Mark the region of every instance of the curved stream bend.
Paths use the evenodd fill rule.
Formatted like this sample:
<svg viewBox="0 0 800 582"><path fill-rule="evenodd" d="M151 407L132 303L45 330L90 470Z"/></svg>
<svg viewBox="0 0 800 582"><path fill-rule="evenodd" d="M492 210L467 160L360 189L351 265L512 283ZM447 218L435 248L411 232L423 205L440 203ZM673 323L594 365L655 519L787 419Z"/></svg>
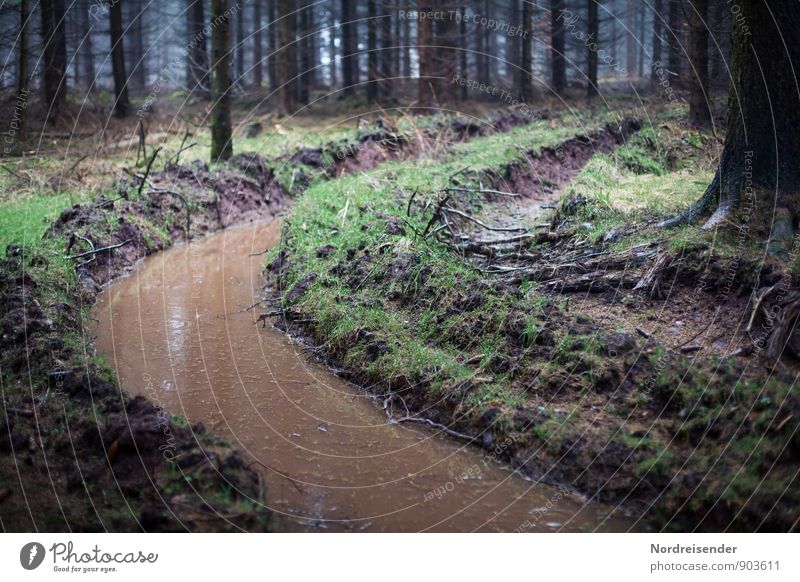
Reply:
<svg viewBox="0 0 800 582"><path fill-rule="evenodd" d="M263 257L248 256L278 242L280 221L272 220L227 230L192 244L177 246L145 260L131 275L115 281L101 294L93 315L100 321L96 345L99 353L114 366L124 390L159 401L169 413L185 415L192 423L202 421L210 430L234 440L248 455L271 468L265 471L270 508L285 515L289 529L342 531L555 531L627 530L631 523L615 514L608 520L609 507L585 503L562 489L530 483L484 455L482 451L441 436L419 425L390 424L372 398L303 355L299 347L279 331L253 324L257 314L244 308L256 302Z"/></svg>

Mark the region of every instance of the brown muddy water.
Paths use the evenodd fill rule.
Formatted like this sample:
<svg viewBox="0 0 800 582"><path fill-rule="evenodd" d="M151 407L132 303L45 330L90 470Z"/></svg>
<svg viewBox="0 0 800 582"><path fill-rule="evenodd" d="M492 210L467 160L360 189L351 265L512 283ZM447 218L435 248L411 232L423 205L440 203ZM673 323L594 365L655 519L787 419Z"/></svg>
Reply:
<svg viewBox="0 0 800 582"><path fill-rule="evenodd" d="M101 295L93 315L99 320L96 347L115 369L123 388L133 395L141 393L165 408L234 441L249 460L263 462L269 507L284 516L287 529L306 531L625 531L633 522L606 506L585 503L575 492L527 481L479 449L415 424L389 424L379 402L309 358L301 346L279 331L254 324L259 311L245 308L259 300L263 256L249 256L277 243L280 233L278 219L227 230L190 244L175 247L145 260L129 275L112 283Z"/></svg>

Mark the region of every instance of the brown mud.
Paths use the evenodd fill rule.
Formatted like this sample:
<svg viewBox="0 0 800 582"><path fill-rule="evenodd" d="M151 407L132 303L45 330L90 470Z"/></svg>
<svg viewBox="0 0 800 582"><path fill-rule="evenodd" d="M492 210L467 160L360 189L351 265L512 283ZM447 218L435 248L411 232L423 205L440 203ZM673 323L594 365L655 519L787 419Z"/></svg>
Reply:
<svg viewBox="0 0 800 582"><path fill-rule="evenodd" d="M274 512L264 509L265 489L262 472L244 461L239 452L198 423L190 427L142 397L129 398L116 384L112 375L92 359L93 347L90 331L84 328L85 310L94 304L104 284L131 270L141 258L168 248L173 242L195 238L239 223L276 216L304 183L302 179L283 184L276 173L285 162L271 162L255 154L241 154L214 172L202 163L181 166L169 165L165 170L118 181L113 194L64 211L43 236L66 241L64 252L75 267L78 281L51 279L53 258L44 253L27 254L20 246L10 245L0 268L0 328L2 403L0 453L3 457L0 491L0 520L5 531L138 531L174 531L269 530L277 527ZM387 144L369 137L366 147L347 149L352 152L396 151L396 139ZM524 122L500 119L500 128ZM370 157L373 164L388 158L382 155Z"/></svg>

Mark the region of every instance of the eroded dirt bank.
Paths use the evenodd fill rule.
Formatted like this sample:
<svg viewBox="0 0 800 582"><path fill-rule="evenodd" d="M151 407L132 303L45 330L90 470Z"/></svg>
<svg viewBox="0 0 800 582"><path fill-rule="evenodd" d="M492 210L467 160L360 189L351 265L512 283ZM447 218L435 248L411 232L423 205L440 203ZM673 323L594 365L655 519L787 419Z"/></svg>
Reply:
<svg viewBox="0 0 800 582"><path fill-rule="evenodd" d="M623 514L597 504L585 505L576 491L532 483L504 468L497 460L506 443L484 452L422 426L391 423L378 402L309 358L309 351L276 329L258 325L258 309L246 309L260 300L263 256L250 256L274 245L279 240L279 221L268 221L245 227L236 227L194 243L170 249L144 261L131 275L116 281L102 293L93 314L99 322L96 344L99 352L112 364L123 389L158 402L169 412L203 424L236 445L249 464L262 467L267 488L267 508L281 515L287 529L322 531L626 531L630 526Z"/></svg>
<svg viewBox="0 0 800 582"><path fill-rule="evenodd" d="M395 157L405 140L384 127L385 135L369 134L357 143L332 143L323 152L326 161L318 168L296 168L286 175L286 161L271 162L256 155L239 155L221 170L211 171L204 165L174 166L119 182L109 196L65 211L45 233L55 250L26 253L22 247L10 245L0 268L3 425L0 452L4 457L0 504L3 527L8 530L218 531L223 530L268 530L276 527L273 513L262 506L265 492L260 473L241 458L237 450L207 431L202 424L187 427L142 397L130 398L118 389L114 375L93 359L92 332L84 323L102 285L129 270L138 260L183 240L253 219L273 216L284 208L289 196L300 191L313 179L346 172L348 162L357 168ZM452 138L468 138L454 123Z"/></svg>
<svg viewBox="0 0 800 582"><path fill-rule="evenodd" d="M344 368L350 378L384 397L391 412L427 420L461 433L484 448L513 435L506 459L535 478L570 484L588 496L633 507L640 521L654 528L716 530L792 530L798 519L798 488L791 469L797 458L797 396L793 394L793 359L774 360L793 348L797 277L731 251L730 243L672 242L670 234L609 218L609 212L582 196L552 197L594 155L608 152L625 140L594 137L603 146L593 153L588 135L530 154L520 163L465 175L426 166L429 189L421 187L414 167L344 181L347 199L331 200L329 190L312 190L297 203L305 221L287 220L288 228L268 270L279 305L278 325L310 338L328 360ZM541 224L530 224L544 204L556 210ZM355 209L348 222L341 219L343 204ZM696 318L705 322L694 329L680 329ZM564 170L559 157L577 161ZM777 306L777 321L769 316L769 305ZM613 224L599 233L595 221ZM509 221L509 208L519 210ZM758 290L748 302L748 289ZM653 322L670 321L657 329Z"/></svg>

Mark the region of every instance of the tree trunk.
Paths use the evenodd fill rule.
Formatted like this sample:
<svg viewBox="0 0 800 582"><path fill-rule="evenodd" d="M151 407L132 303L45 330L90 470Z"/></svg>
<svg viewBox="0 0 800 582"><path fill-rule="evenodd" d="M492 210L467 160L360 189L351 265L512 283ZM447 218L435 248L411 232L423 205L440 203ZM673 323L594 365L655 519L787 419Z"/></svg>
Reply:
<svg viewBox="0 0 800 582"><path fill-rule="evenodd" d="M26 126L26 112L29 99L29 34L30 26L29 22L30 16L29 0L21 0L20 5L20 21L19 48L17 66L17 106L14 113L18 116L17 125L17 131L20 137L25 132Z"/></svg>
<svg viewBox="0 0 800 582"><path fill-rule="evenodd" d="M116 99L114 110L114 115L118 117L124 117L128 115L130 108L130 104L128 96L127 78L125 64L123 38L122 5L120 1L110 3L110 26L112 69Z"/></svg>
<svg viewBox="0 0 800 582"><path fill-rule="evenodd" d="M434 74L436 78L434 84L436 91L436 98L440 105L449 105L455 102L455 85L452 80L456 72L456 61L457 29L455 19L450 17L458 7L447 3L451 0L438 0L435 4L437 10L445 12L445 17L436 20L436 41L437 47L433 54L435 65Z"/></svg>
<svg viewBox="0 0 800 582"><path fill-rule="evenodd" d="M683 33L683 25L681 4L682 0L667 0L669 3L669 29L668 33L669 43L668 68L672 74L671 77L675 85L680 85L681 59Z"/></svg>
<svg viewBox="0 0 800 582"><path fill-rule="evenodd" d="M228 0L212 0L211 9L212 35L211 42L212 48L211 91L212 108L211 117L211 132L212 136L211 153L211 163L227 160L231 157L233 152L232 141L232 127L230 103L230 90L231 86L229 41L230 37L230 15L228 9Z"/></svg>
<svg viewBox="0 0 800 582"><path fill-rule="evenodd" d="M66 66L66 42L64 30L64 9L63 0L41 0L42 32L44 43L42 58L44 67L43 83L45 103L48 108L47 119L48 124L54 122L59 118L66 100L66 86L65 82Z"/></svg>
<svg viewBox="0 0 800 582"><path fill-rule="evenodd" d="M655 84L659 81L657 72L662 56L662 46L661 37L663 33L663 16L662 12L663 8L663 0L654 0L653 6L654 16L652 46L652 53L651 76L652 83Z"/></svg>
<svg viewBox="0 0 800 582"><path fill-rule="evenodd" d="M731 218L743 195L746 203L743 212L759 202L757 192L763 192L762 207L769 210L776 207L776 214L766 220L778 218L777 224L794 228L800 208L800 133L792 129L800 126L800 99L795 78L787 73L800 63L800 28L796 24L796 5L788 0L770 0L766 9L763 0L740 0L741 16L734 24L732 66L732 79L728 117L728 133L715 177L705 194L686 212L661 224L668 226L695 221L717 202L719 206L703 228L717 227ZM746 221L759 219L748 215Z"/></svg>
<svg viewBox="0 0 800 582"><path fill-rule="evenodd" d="M432 21L427 18L417 20L417 38L419 69L418 92L418 105L422 108L428 108L433 106L434 98L433 90L434 74L433 49L434 42ZM417 0L418 12L430 12L433 7L433 0Z"/></svg>
<svg viewBox="0 0 800 582"><path fill-rule="evenodd" d="M368 25L367 44L368 56L367 60L368 64L368 76L366 90L367 100L372 103L377 102L379 97L378 72L377 33L378 24L376 21L377 15L376 4L376 0L368 0L367 4L368 12L367 27Z"/></svg>
<svg viewBox="0 0 800 582"><path fill-rule="evenodd" d="M335 32L336 30L336 16L334 7L330 6L330 11L328 32L329 38L329 44L328 48L330 63L330 72L329 72L331 83L330 82L331 89L337 86L338 81L337 74L337 53L335 40L336 36Z"/></svg>
<svg viewBox="0 0 800 582"><path fill-rule="evenodd" d="M459 74L461 78L468 78L468 59L467 61L468 46L467 41L468 39L466 23L466 7L462 6L460 9L459 36L459 45L461 49L459 52L460 59L459 66ZM459 99L465 102L468 98L468 89L466 84L460 84L460 90Z"/></svg>
<svg viewBox="0 0 800 582"><path fill-rule="evenodd" d="M307 6L298 11L297 16L299 36L298 42L299 48L299 52L297 92L297 99L299 104L306 105L309 101L311 70L315 63L312 63L312 58L310 42L310 27L309 16L310 8Z"/></svg>
<svg viewBox="0 0 800 582"><path fill-rule="evenodd" d="M245 61L244 40L245 36L244 27L244 13L240 6L235 15L235 41L234 45L231 49L233 56L235 70L234 79L235 83L241 83L244 75L245 66L244 59Z"/></svg>
<svg viewBox="0 0 800 582"><path fill-rule="evenodd" d="M516 37L504 33L505 40L504 63L506 71L506 76L509 81L513 83L517 83L520 91L522 90L519 85L520 77L519 70L521 63L521 46ZM508 11L507 22L513 26L519 26L520 18L519 0L508 0Z"/></svg>
<svg viewBox="0 0 800 582"><path fill-rule="evenodd" d="M80 16L80 23L79 27L85 36L80 49L81 73L81 80L88 92L92 91L95 83L94 51L93 42L93 31L89 21L89 4L88 0L84 0L81 7Z"/></svg>
<svg viewBox="0 0 800 582"><path fill-rule="evenodd" d="M295 88L294 73L296 66L295 33L293 10L293 3L289 0L278 0L278 29L279 33L278 44L276 79L279 95L278 104L279 112L287 116L295 112Z"/></svg>
<svg viewBox="0 0 800 582"><path fill-rule="evenodd" d="M129 20L131 23L129 30L130 35L132 39L131 48L131 60L132 65L131 76L131 84L140 94L144 93L146 85L146 60L144 54L144 29L143 22L145 11L143 8L142 0L137 0L132 3L128 15Z"/></svg>
<svg viewBox="0 0 800 582"><path fill-rule="evenodd" d="M632 77L636 70L636 44L635 9L633 0L627 0L625 16L626 22L626 32L625 36L626 42L626 69Z"/></svg>
<svg viewBox="0 0 800 582"><path fill-rule="evenodd" d="M708 85L708 46L709 32L707 27L708 19L708 0L688 0L686 8L688 16L690 29L689 46L689 56L692 70L690 74L693 78L691 83L689 101L690 106L689 123L696 127L708 127L711 122L711 114L709 106Z"/></svg>
<svg viewBox="0 0 800 582"><path fill-rule="evenodd" d="M590 99L598 95L598 58L599 36L599 20L597 0L588 0L588 34L589 42L586 43L587 49L587 75L588 79L587 90L587 97Z"/></svg>
<svg viewBox="0 0 800 582"><path fill-rule="evenodd" d="M263 80L263 61L262 38L262 0L255 0L253 8L254 29L253 40L253 53L254 57L253 76L253 85L258 89L262 88Z"/></svg>
<svg viewBox="0 0 800 582"><path fill-rule="evenodd" d="M187 15L188 42L186 51L187 61L187 83L190 92L205 97L209 97L207 76L208 66L207 40L204 30L205 23L204 6L203 0L188 0Z"/></svg>
<svg viewBox="0 0 800 582"><path fill-rule="evenodd" d="M357 42L356 19L353 0L341 0L342 67L343 85L343 95L346 97L352 97L355 93L355 87L359 82L359 71Z"/></svg>
<svg viewBox="0 0 800 582"><path fill-rule="evenodd" d="M279 37L281 24L277 20L277 0L272 0L267 4L269 25L266 30L267 43L268 47L267 54L268 54L267 69L269 80L270 91L276 94L279 90L278 75L278 64L279 58L278 53Z"/></svg>
<svg viewBox="0 0 800 582"><path fill-rule="evenodd" d="M563 91L566 86L565 40L565 32L562 19L562 13L564 6L564 0L550 0L551 22L551 65L552 87L555 92L559 93Z"/></svg>
<svg viewBox="0 0 800 582"><path fill-rule="evenodd" d="M382 98L385 102L387 96L391 94L392 90L392 79L394 71L393 64L393 58L397 51L392 48L393 44L392 33L392 19L395 18L393 14L388 13L383 0L379 0L377 7L378 16L380 17L380 54L379 61L380 65L379 69L380 85L379 92Z"/></svg>

